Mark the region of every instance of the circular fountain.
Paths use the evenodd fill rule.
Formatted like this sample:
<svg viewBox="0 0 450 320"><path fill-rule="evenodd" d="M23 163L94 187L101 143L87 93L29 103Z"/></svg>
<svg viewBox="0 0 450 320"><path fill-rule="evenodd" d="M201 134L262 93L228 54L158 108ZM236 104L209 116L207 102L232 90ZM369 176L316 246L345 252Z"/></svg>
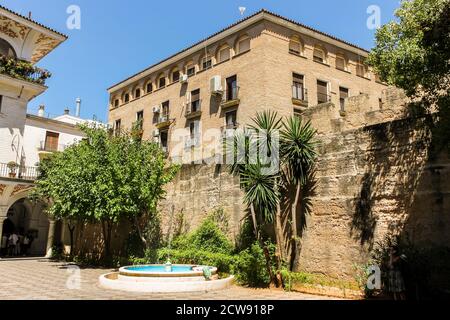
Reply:
<svg viewBox="0 0 450 320"><path fill-rule="evenodd" d="M216 267L193 265L184 265L166 263L166 264L141 265L120 267L119 272L108 273L99 277L100 286L110 289L138 292L150 292L154 293L177 292L212 291L228 288L232 284L233 280L232 276L223 279L219 279Z"/></svg>

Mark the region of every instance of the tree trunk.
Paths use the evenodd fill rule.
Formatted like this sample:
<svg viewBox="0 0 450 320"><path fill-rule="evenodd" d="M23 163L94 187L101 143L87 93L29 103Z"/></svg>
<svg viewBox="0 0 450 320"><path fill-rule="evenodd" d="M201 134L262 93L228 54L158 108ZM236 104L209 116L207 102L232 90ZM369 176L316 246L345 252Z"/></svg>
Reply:
<svg viewBox="0 0 450 320"><path fill-rule="evenodd" d="M137 216L135 216L135 224L138 231L138 234L144 246L145 250L149 249L148 248L148 242L146 238L144 237L142 229L140 225L140 224L139 220Z"/></svg>
<svg viewBox="0 0 450 320"><path fill-rule="evenodd" d="M256 217L256 213L253 204L251 204L250 207L251 214L253 222L255 235L257 240L262 248L263 248L264 255L266 260L266 268L272 283L274 283L278 288L278 282L272 271L271 264L271 260L269 251L267 247L263 242L260 236L258 229Z"/></svg>
<svg viewBox="0 0 450 320"><path fill-rule="evenodd" d="M299 201L301 189L301 187L300 183L297 183L295 197L294 201L291 207L292 238L292 242L293 246L292 248L289 266L291 271L293 270L296 257L298 249L298 243L297 212L297 206Z"/></svg>
<svg viewBox="0 0 450 320"><path fill-rule="evenodd" d="M70 249L69 256L72 257L73 257L74 249L74 236L75 226L74 224L72 225L69 221L68 226L68 227L70 238Z"/></svg>
<svg viewBox="0 0 450 320"><path fill-rule="evenodd" d="M104 241L104 247L105 251L104 256L108 262L111 257L111 233L112 225L110 221L102 221L102 226Z"/></svg>

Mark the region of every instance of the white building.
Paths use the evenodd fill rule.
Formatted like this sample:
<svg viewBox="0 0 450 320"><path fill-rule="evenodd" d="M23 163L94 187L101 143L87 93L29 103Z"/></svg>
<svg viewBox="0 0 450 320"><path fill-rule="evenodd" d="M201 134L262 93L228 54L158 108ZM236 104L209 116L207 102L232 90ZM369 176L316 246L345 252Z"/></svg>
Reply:
<svg viewBox="0 0 450 320"><path fill-rule="evenodd" d="M32 202L27 198L34 185L34 181L37 175L36 165L48 152L61 151L68 145L82 138L82 134L75 124L85 121L78 117L67 114L52 119L45 117L43 107L37 115L27 114L27 105L32 99L46 91L45 81L48 76L47 72L34 66L38 61L68 38L64 35L28 18L0 6L0 237L7 236L13 232L18 232L24 234L32 234L34 239L28 253L34 255L41 255L48 254L55 240L62 236L63 229L60 222L50 221L42 211L42 205L38 202ZM79 102L76 109L79 115Z"/></svg>

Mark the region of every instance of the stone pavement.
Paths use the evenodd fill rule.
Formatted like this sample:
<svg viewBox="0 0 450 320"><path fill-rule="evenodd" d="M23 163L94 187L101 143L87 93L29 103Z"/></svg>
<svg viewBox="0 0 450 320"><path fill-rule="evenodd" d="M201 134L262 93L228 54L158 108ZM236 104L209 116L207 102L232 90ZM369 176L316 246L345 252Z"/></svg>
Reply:
<svg viewBox="0 0 450 320"><path fill-rule="evenodd" d="M78 289L73 289L71 280L74 275L73 269L67 269L68 264L41 259L42 260L0 260L0 300L35 299L61 299L78 300L95 299L106 300L123 299L182 300L186 299L207 300L240 300L245 299L266 300L303 300L330 299L326 297L316 296L293 292L285 292L281 290L259 289L253 289L236 286L221 291L194 293L181 293L147 294L116 291L104 289L98 286L98 277L102 274L112 271L111 269L84 268L80 270L81 284Z"/></svg>

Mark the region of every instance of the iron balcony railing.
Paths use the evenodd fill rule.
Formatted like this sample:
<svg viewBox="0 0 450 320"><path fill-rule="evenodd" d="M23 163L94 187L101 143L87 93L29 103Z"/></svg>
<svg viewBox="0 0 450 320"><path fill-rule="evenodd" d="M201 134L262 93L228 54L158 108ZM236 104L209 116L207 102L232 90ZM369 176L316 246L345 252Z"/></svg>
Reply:
<svg viewBox="0 0 450 320"><path fill-rule="evenodd" d="M195 100L197 101L193 101L187 105L187 106L185 114L187 116L189 116L193 114L197 113L201 111L201 100Z"/></svg>
<svg viewBox="0 0 450 320"><path fill-rule="evenodd" d="M33 66L30 62L7 57L0 55L0 73L14 78L27 81L38 84L45 85L46 80L51 77L51 73L49 71Z"/></svg>
<svg viewBox="0 0 450 320"><path fill-rule="evenodd" d="M331 100L331 95L318 92L317 94L318 104L330 102Z"/></svg>
<svg viewBox="0 0 450 320"><path fill-rule="evenodd" d="M14 166L9 164L4 163L0 163L0 177L4 178L19 179L31 181L35 181L38 176L38 171L37 167L25 166L18 165Z"/></svg>
<svg viewBox="0 0 450 320"><path fill-rule="evenodd" d="M239 99L239 86L234 86L236 87L227 88L224 93L223 96L223 101L224 103L237 100Z"/></svg>
<svg viewBox="0 0 450 320"><path fill-rule="evenodd" d="M158 120L158 124L165 123L169 121L169 113L163 113L159 115Z"/></svg>
<svg viewBox="0 0 450 320"><path fill-rule="evenodd" d="M295 99L307 102L308 100L308 92L306 88L304 88L304 86L300 84L294 84L292 87L292 97Z"/></svg>
<svg viewBox="0 0 450 320"><path fill-rule="evenodd" d="M40 141L40 145L38 149L39 151L52 152L57 152L57 151L61 152L65 150L68 146L69 145L64 144L52 145L45 142L47 141Z"/></svg>

